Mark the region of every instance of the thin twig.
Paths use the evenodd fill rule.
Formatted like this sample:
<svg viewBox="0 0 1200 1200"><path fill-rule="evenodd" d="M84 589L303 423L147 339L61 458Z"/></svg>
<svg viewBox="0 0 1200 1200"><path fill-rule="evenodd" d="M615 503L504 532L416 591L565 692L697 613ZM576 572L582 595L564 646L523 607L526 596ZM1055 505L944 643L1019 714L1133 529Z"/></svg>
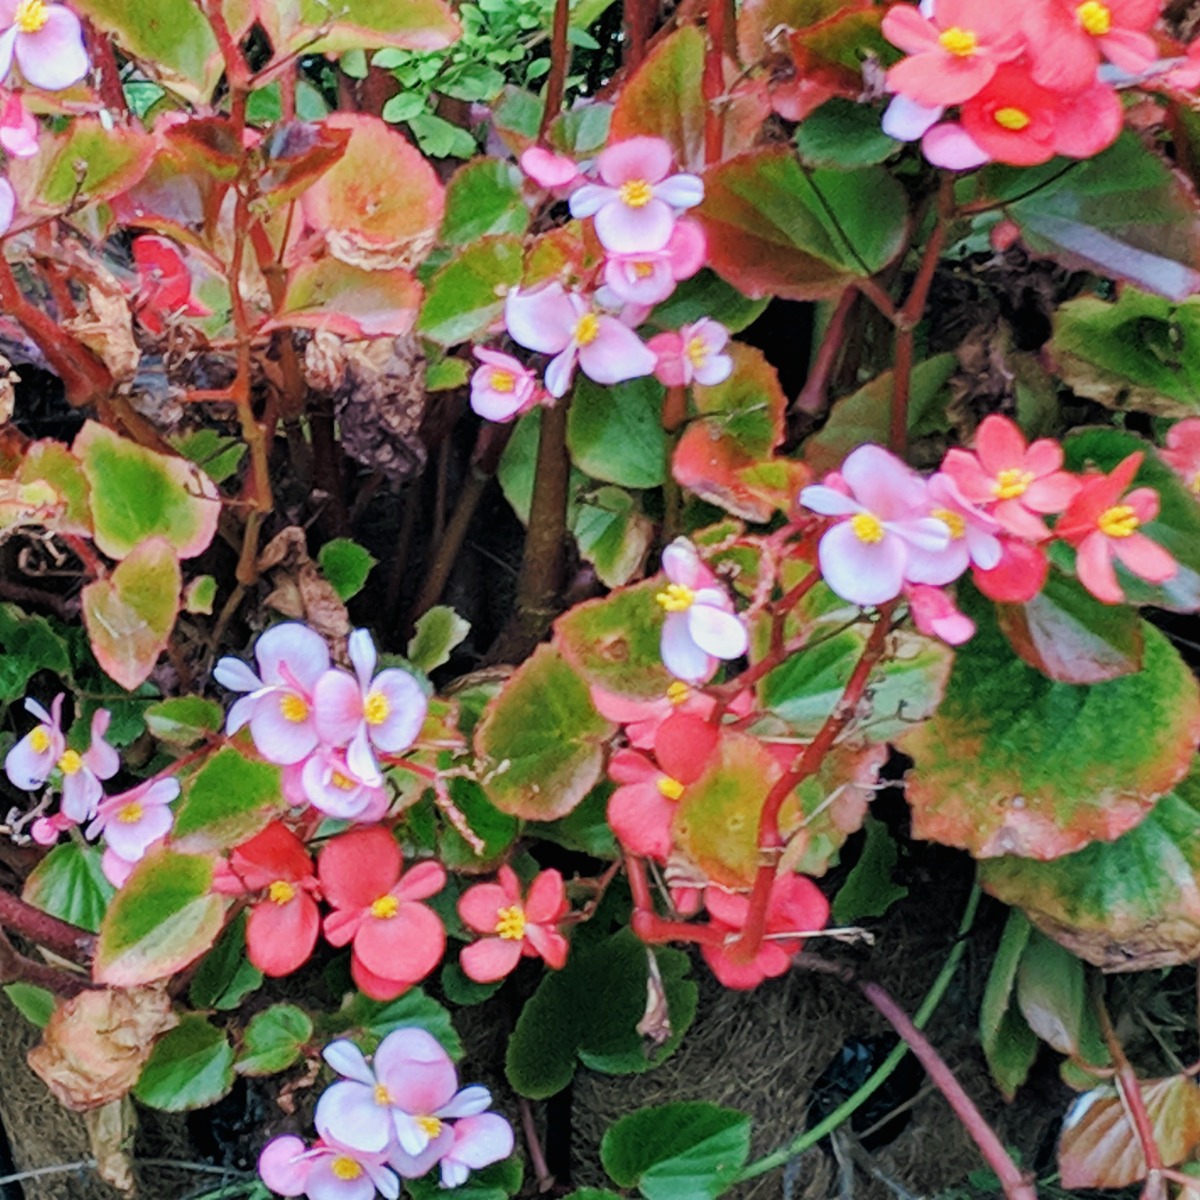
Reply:
<svg viewBox="0 0 1200 1200"><path fill-rule="evenodd" d="M522 1127L540 1194L548 1191L555 1185L555 1178L549 1171L540 1139L538 1135L531 1105L528 1099L521 1097L519 1103Z"/></svg>

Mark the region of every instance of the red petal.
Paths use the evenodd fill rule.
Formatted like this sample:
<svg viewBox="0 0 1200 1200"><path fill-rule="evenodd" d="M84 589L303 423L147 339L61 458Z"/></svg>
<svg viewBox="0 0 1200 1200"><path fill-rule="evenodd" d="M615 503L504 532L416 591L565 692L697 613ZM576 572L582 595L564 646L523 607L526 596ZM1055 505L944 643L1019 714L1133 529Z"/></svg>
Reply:
<svg viewBox="0 0 1200 1200"><path fill-rule="evenodd" d="M394 887L400 877L402 862L401 852L390 832L380 826L344 833L332 840L319 855L318 874L326 899L336 908L357 909L365 908Z"/></svg>
<svg viewBox="0 0 1200 1200"><path fill-rule="evenodd" d="M672 714L662 724L655 735L654 750L657 761L665 773L685 784L693 782L701 776L719 738L718 728L694 714L680 711Z"/></svg>
<svg viewBox="0 0 1200 1200"><path fill-rule="evenodd" d="M315 945L320 921L316 904L309 895L301 892L286 904L281 905L266 901L251 908L246 927L247 952L250 962L266 975L275 977L287 975L296 970L309 958Z"/></svg>
<svg viewBox="0 0 1200 1200"><path fill-rule="evenodd" d="M402 978L414 981L424 978L439 964L445 950L445 932L440 920L432 910L420 903L408 902L400 904L395 916L388 918L366 917L354 940L355 953L365 967L373 974L383 978Z"/></svg>

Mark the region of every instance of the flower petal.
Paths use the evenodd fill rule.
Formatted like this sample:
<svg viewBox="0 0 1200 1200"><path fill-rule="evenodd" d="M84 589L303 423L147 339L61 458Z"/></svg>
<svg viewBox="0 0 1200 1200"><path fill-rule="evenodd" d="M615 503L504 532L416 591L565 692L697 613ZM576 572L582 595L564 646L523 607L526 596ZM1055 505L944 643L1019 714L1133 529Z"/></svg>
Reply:
<svg viewBox="0 0 1200 1200"><path fill-rule="evenodd" d="M324 1091L318 1102L315 1120L322 1137L329 1136L346 1147L368 1153L378 1153L386 1150L391 1139L392 1115L389 1106L376 1103L373 1086L345 1080L333 1084Z"/></svg>
<svg viewBox="0 0 1200 1200"><path fill-rule="evenodd" d="M355 952L364 966L372 973L381 977L416 982L428 975L440 963L445 947L445 932L440 919L431 909L418 902L401 902L394 916L385 918L367 916L354 939Z"/></svg>
<svg viewBox="0 0 1200 1200"><path fill-rule="evenodd" d="M462 948L460 955L460 964L465 974L474 981L480 983L491 983L504 978L514 970L522 955L522 942L518 940L488 937Z"/></svg>
<svg viewBox="0 0 1200 1200"><path fill-rule="evenodd" d="M728 660L739 658L747 652L748 640L746 628L737 616L709 604L694 603L687 613L689 636L701 650L719 659Z"/></svg>
<svg viewBox="0 0 1200 1200"><path fill-rule="evenodd" d="M881 604L898 596L902 587L907 559L907 550L901 538L887 533L878 543L864 543L855 535L848 522L842 522L826 532L819 543L818 557L824 580L836 594L852 603L865 607Z"/></svg>
<svg viewBox="0 0 1200 1200"><path fill-rule="evenodd" d="M390 891L400 877L402 858L400 849L390 832L383 828L375 827L342 834L330 841L321 852L318 861L318 875L324 896L336 908L357 910L365 908Z"/></svg>
<svg viewBox="0 0 1200 1200"><path fill-rule="evenodd" d="M662 250L666 245L674 228L675 218L670 206L661 200L653 199L640 208L632 207L619 200L606 204L596 212L594 219L596 234L605 249L619 253L636 253Z"/></svg>
<svg viewBox="0 0 1200 1200"><path fill-rule="evenodd" d="M509 905L509 899L500 885L495 883L482 883L469 888L458 898L457 910L460 917L469 928L480 933L494 933L500 909Z"/></svg>
<svg viewBox="0 0 1200 1200"><path fill-rule="evenodd" d="M601 316L598 320L598 330L595 339L586 346L580 346L578 353L580 367L593 381L603 384L611 384L649 375L654 371L657 357L634 331L613 317Z"/></svg>
<svg viewBox="0 0 1200 1200"><path fill-rule="evenodd" d="M63 90L80 81L86 75L90 65L83 41L80 19L63 4L51 3L45 7L45 23L36 34L18 34L15 41L15 54L23 76L31 85L51 91Z"/></svg>
<svg viewBox="0 0 1200 1200"><path fill-rule="evenodd" d="M691 635L686 613L672 613L667 616L663 626L660 644L660 653L664 664L672 675L687 682L699 683L707 680L716 669L717 660L711 657L695 643Z"/></svg>

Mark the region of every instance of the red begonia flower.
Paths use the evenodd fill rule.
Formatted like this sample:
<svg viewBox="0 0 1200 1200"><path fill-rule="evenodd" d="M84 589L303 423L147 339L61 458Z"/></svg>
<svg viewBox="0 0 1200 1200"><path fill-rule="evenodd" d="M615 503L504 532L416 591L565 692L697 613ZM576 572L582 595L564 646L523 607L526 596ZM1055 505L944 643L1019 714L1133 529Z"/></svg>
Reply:
<svg viewBox="0 0 1200 1200"><path fill-rule="evenodd" d="M469 978L481 983L494 982L509 974L523 956L542 957L551 968L560 969L566 961L569 945L556 926L569 910L562 877L556 869L539 872L523 899L519 879L510 867L502 866L498 873L498 882L475 885L462 894L458 902L458 912L465 924L476 932L490 935L464 948L460 957L461 968Z"/></svg>

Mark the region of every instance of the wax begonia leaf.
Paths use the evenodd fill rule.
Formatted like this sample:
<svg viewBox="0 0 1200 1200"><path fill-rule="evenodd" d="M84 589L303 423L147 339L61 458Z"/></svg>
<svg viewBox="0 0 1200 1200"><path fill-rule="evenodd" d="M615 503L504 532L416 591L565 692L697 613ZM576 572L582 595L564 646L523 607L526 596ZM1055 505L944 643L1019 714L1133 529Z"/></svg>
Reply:
<svg viewBox="0 0 1200 1200"><path fill-rule="evenodd" d="M304 1045L313 1037L313 1022L306 1012L292 1004L275 1004L252 1017L246 1028L242 1052L238 1057L234 1069L238 1074L255 1076L275 1074L287 1069L299 1058Z"/></svg>
<svg viewBox="0 0 1200 1200"><path fill-rule="evenodd" d="M479 240L464 248L439 269L430 280L417 324L418 333L443 346L450 347L484 335L487 329L503 313L505 291L521 282L522 248L519 240L510 236L490 236Z"/></svg>
<svg viewBox="0 0 1200 1200"><path fill-rule="evenodd" d="M165 1111L175 1112L209 1107L227 1093L234 1084L234 1052L225 1034L199 1014L184 1014L177 1026L163 1035L155 1044L134 1088L134 1094L143 1104Z"/></svg>
<svg viewBox="0 0 1200 1200"><path fill-rule="evenodd" d="M188 782L176 812L172 841L177 848L188 853L198 853L228 850L255 835L287 807L280 785L280 770L274 764L247 759L234 747L226 746L210 757Z"/></svg>
<svg viewBox="0 0 1200 1200"><path fill-rule="evenodd" d="M289 274L282 302L270 326L324 330L352 340L385 336L402 336L413 328L422 300L422 289L409 270L401 267L379 270L367 269L332 258L327 257L300 263Z"/></svg>

